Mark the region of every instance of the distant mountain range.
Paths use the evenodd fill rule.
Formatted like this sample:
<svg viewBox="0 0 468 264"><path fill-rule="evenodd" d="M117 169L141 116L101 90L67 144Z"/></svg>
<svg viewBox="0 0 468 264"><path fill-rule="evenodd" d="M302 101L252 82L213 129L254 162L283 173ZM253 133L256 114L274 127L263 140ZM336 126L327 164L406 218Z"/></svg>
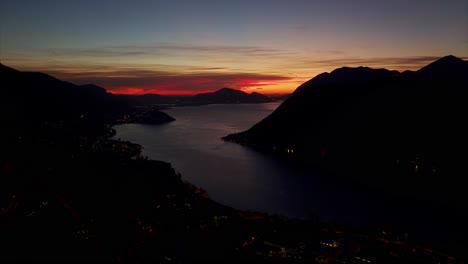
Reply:
<svg viewBox="0 0 468 264"><path fill-rule="evenodd" d="M196 95L192 98L193 101L198 102L202 104L221 104L242 103L263 103L272 102L273 100L266 96L259 93L254 92L249 94L239 90L235 90L230 88L223 88L217 91L209 93L204 93Z"/></svg>
<svg viewBox="0 0 468 264"><path fill-rule="evenodd" d="M220 88L222 89L212 92L198 94L194 96L165 96L156 94L134 95L119 95L119 97L124 98L132 104L137 105L195 105L218 104L228 104L251 103L265 103L275 101L269 97L256 92L248 93L230 88Z"/></svg>
<svg viewBox="0 0 468 264"><path fill-rule="evenodd" d="M468 116L468 62L452 56L447 56L428 65L417 71L408 71L401 73L384 69L373 69L365 67L352 68L346 67L337 69L329 73L321 74L303 84L270 115L247 131L225 137L225 139L253 147L260 150L288 156L307 164L318 164L332 175L367 186L378 188L393 193L405 194L431 198L435 196L457 200L463 192L461 175L467 175L466 152L468 131L465 122Z"/></svg>

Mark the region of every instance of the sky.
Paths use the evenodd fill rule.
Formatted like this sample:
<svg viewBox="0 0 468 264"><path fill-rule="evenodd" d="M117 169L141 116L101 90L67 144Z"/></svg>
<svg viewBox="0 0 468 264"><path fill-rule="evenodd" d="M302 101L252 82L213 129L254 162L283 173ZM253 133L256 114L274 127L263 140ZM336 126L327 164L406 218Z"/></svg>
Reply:
<svg viewBox="0 0 468 264"><path fill-rule="evenodd" d="M191 94L216 90L225 87L269 94L289 93L302 83L323 72L328 72L343 66L365 66L395 70L415 70L439 58L450 54L464 59L468 58L468 0L352 0L329 0L325 1L305 0L195 0L79 0L0 0L0 59L3 64L23 71L40 71L77 84L95 83L114 93L141 94L147 93L170 94Z"/></svg>

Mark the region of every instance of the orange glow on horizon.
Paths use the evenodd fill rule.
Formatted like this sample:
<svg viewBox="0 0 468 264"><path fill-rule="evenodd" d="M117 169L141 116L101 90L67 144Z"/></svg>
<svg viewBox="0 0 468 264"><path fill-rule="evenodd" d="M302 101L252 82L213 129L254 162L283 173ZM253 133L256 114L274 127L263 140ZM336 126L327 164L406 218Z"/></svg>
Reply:
<svg viewBox="0 0 468 264"><path fill-rule="evenodd" d="M116 90L106 90L112 94L127 95L137 95L154 94L170 96L191 96L203 93L208 93L216 91L220 89L200 90L149 90L138 88L123 88ZM262 90L257 90L254 88L250 89L249 87L245 89L234 89L239 90L250 94L250 93L254 92L266 95L275 95L290 94L295 90L284 89L286 90L276 90L272 91Z"/></svg>
<svg viewBox="0 0 468 264"><path fill-rule="evenodd" d="M95 65L91 63L82 65L68 64L39 64L28 67L22 64L17 65L13 63L8 65L23 71L37 71L46 73L60 79L79 85L92 83L105 88L109 92L115 94L141 95L146 94L154 94L180 96L189 96L197 94L216 91L225 87L239 90L249 93L255 92L267 95L273 95L290 94L303 83L323 72L331 72L335 69L345 66L350 67L364 66L374 68L384 68L401 71L406 70L417 70L440 58L433 56L394 57L349 57L344 56L340 58L335 57L325 59L321 58L301 60L295 57L294 63L287 63L281 66L283 70L272 68L263 69L261 64L258 69L243 72L238 70L230 72L229 67L218 70L199 69L195 71L187 66L172 66L160 65L152 66L136 64L125 67L119 64L113 65Z"/></svg>
<svg viewBox="0 0 468 264"><path fill-rule="evenodd" d="M104 87L110 92L116 94L123 94L138 95L147 94L176 95L180 96L185 95L193 95L201 93L217 91L222 88L230 88L243 91L249 93L256 92L266 94L289 94L303 81L293 77L274 75L267 75L247 73L213 73L204 75L200 74L161 75L139 78L138 74L128 80L122 79L116 81L114 77L102 76L98 81L98 85ZM132 85L130 82L136 82ZM122 82L127 82L127 85Z"/></svg>
<svg viewBox="0 0 468 264"><path fill-rule="evenodd" d="M267 95L271 95L290 94L301 84L306 80L296 78L284 77L269 80L258 80L254 78L247 78L239 78L225 82L214 82L211 80L206 81L200 85L200 78L196 78L190 79L182 78L161 83L159 85L151 86L144 85L140 86L124 86L102 85L109 92L116 94L136 95L153 94L176 96L190 96L202 93L213 92L225 87L249 93L255 92ZM196 89L185 89L182 87L196 87Z"/></svg>
<svg viewBox="0 0 468 264"><path fill-rule="evenodd" d="M120 87L122 88L106 89L106 90L112 94L131 95L157 94L159 95L180 96L186 96L195 95L201 93L213 92L215 90L195 90L197 91L191 90L170 90L148 89L142 88L126 87Z"/></svg>
<svg viewBox="0 0 468 264"><path fill-rule="evenodd" d="M166 89L148 88L126 87L114 87L116 88L105 89L112 94L133 95L156 94L160 95L177 96L192 96L197 94L204 93L214 92L224 87L220 87L215 89L191 90L188 89L184 90L176 90ZM264 87L244 87L240 88L228 87L233 89L242 91L250 94L254 92L266 95L274 95L289 94L293 92L300 84L295 83L281 84L275 84L267 85Z"/></svg>

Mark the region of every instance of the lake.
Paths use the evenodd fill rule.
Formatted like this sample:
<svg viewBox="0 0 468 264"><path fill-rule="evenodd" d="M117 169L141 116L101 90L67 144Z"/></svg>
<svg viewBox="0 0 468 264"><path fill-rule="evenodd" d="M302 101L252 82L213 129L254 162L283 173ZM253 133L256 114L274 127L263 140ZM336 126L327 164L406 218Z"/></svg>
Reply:
<svg viewBox="0 0 468 264"><path fill-rule="evenodd" d="M239 132L247 129L274 111L280 103L268 103L264 104L225 104L188 107L177 107L164 111L177 120L168 124L158 125L127 124L115 126L117 133L116 137L143 145L142 155L147 156L151 159L161 160L170 162L177 172L181 172L182 178L206 190L211 198L220 203L239 209L279 214L296 217L307 217L313 215L319 215L325 218L330 218L337 209L348 211L352 199L341 200L344 190L339 190L322 182L318 178L299 170L293 165L286 161L266 155L234 143L222 141L220 138L231 133Z"/></svg>
<svg viewBox="0 0 468 264"><path fill-rule="evenodd" d="M126 124L115 126L117 133L115 137L143 145L143 155L153 159L170 162L177 172L181 172L182 178L206 190L211 198L220 203L238 209L263 212L301 218L313 216L325 221L368 226L391 227L397 226L401 229L417 230L421 233L431 236L435 233L446 234L450 231L450 224L462 220L456 217L449 219L428 207L415 206L410 203L395 203L391 200L354 190L349 187L337 185L323 179L317 171L311 170L306 171L285 160L266 155L234 143L223 141L219 138L229 134L246 130L275 110L279 103L241 104L212 105L188 107L177 107L164 111L177 120L163 125Z"/></svg>

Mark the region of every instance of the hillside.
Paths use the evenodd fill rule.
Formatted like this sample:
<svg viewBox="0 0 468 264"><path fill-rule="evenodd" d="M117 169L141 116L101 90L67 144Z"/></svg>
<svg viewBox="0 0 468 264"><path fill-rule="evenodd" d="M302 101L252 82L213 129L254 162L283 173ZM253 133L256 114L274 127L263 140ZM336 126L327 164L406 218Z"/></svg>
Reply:
<svg viewBox="0 0 468 264"><path fill-rule="evenodd" d="M463 161L468 157L461 150L465 148L467 129L461 120L465 120L468 112L468 62L449 55L415 72L400 72L361 67L357 68L341 68L328 73L321 74L303 84L269 116L245 132L228 136L224 139L253 147L260 150L288 156L307 164L315 164L321 166L330 174L344 181L349 181L372 189L383 190L392 194L410 196L462 205L461 199L463 191L461 175L465 175L467 171ZM444 193L443 197L434 193Z"/></svg>
<svg viewBox="0 0 468 264"><path fill-rule="evenodd" d="M126 118L130 121L135 122L157 124L175 120L156 109L135 109L131 100L108 93L104 88L90 84L81 86L60 80L48 75L37 72L21 72L0 63L0 83L2 95L0 99L0 121L14 123L19 126L36 126L45 122L58 122L62 125L79 126L83 121L97 123L103 122L111 124Z"/></svg>

